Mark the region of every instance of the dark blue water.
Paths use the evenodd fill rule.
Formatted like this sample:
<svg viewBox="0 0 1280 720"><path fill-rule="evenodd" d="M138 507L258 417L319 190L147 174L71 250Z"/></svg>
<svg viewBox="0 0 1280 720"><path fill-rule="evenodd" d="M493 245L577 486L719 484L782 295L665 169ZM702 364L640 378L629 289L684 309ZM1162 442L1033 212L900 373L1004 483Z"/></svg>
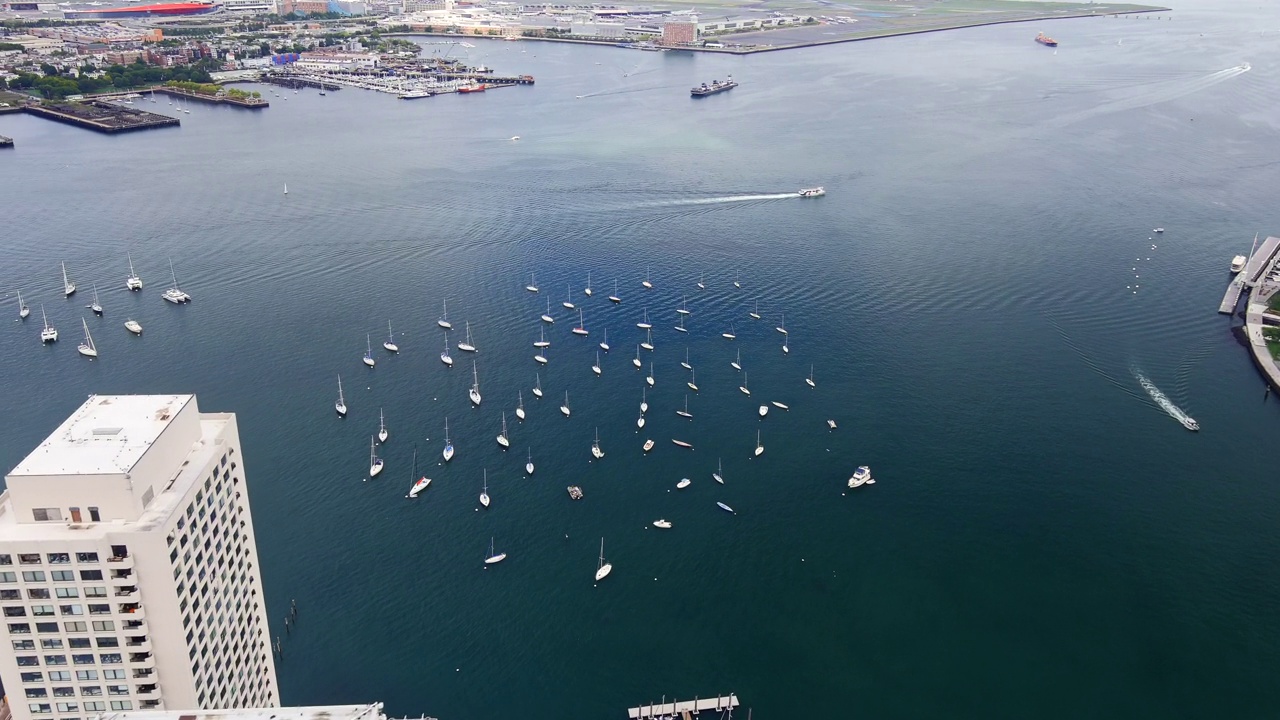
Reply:
<svg viewBox="0 0 1280 720"><path fill-rule="evenodd" d="M12 467L90 393L197 392L203 409L238 413L274 634L294 597L302 614L278 667L287 704L386 701L390 712L457 717L619 718L630 704L734 691L761 716L1269 716L1280 703L1280 582L1275 573L1280 495L1269 450L1279 412L1217 307L1230 258L1280 226L1276 212L1280 12L1266 4L1196 2L1167 19L1083 19L1044 24L1063 45L1055 52L1031 42L1036 27L1012 25L741 58L526 43L477 43L470 59L539 78L537 86L408 102L360 91L287 94L262 113L194 106L180 129L109 138L27 117L0 117L19 147L0 156L2 315L13 318L19 288L37 317L0 328L0 370L8 419L0 466ZM483 406L469 408L470 355L444 368L436 319L446 297L454 324L472 323ZM77 357L78 321L96 280L107 317L90 319L101 360ZM383 476L363 482L380 407L391 431ZM1192 435L1141 389L1141 374L1204 427ZM161 302L170 255L194 303L181 309ZM741 88L692 102L687 87L732 72ZM547 367L531 360L548 297L555 317ZM632 368L645 307L656 329L644 372ZM844 481L856 465L870 464L880 482L846 495ZM414 447L433 487L408 501ZM656 381L644 430L634 427L650 360ZM64 336L54 348L38 343L39 304ZM128 250L148 286L140 295L122 289ZM597 587L591 581L602 536L614 573ZM62 259L83 290L70 302L59 295ZM591 337L570 335L577 315L559 306L571 290ZM331 410L341 372L351 415L343 422ZM379 349L390 318L403 351L393 358ZM826 198L776 197L814 183L827 186ZM611 346L598 379L590 369L605 329ZM445 416L458 457L440 466ZM682 297L691 309L687 336L673 331ZM483 571L490 537L509 559ZM513 449L494 443L505 410ZM790 406L759 419L756 406L774 399ZM687 346L700 392L685 387ZM493 507L477 509L485 469ZM368 333L379 365L360 366ZM127 316L145 325L140 339L121 328ZM751 397L730 362L739 350ZM790 354L775 329L785 311ZM692 422L675 416L687 393ZM604 459L589 454L598 427ZM530 418L513 417L520 391ZM530 395L538 371L546 398ZM572 417L556 410L568 390ZM538 470L523 476L527 448ZM727 484L711 481L721 459Z"/></svg>

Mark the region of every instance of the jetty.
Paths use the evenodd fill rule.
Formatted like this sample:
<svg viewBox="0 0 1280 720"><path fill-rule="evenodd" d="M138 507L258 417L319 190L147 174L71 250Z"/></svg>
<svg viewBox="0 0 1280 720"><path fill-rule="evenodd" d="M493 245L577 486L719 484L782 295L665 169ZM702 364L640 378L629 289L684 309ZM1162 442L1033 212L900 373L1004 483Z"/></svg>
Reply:
<svg viewBox="0 0 1280 720"><path fill-rule="evenodd" d="M257 110L269 107L269 102L261 98L245 97L235 97L228 95L210 95L168 86L154 87L154 92L211 104L224 104L249 109Z"/></svg>
<svg viewBox="0 0 1280 720"><path fill-rule="evenodd" d="M1244 289L1244 271L1235 274L1229 283L1218 312L1224 314L1232 314L1239 303L1240 296Z"/></svg>
<svg viewBox="0 0 1280 720"><path fill-rule="evenodd" d="M181 125L178 119L97 100L87 100L80 102L50 102L28 105L22 109L29 114L109 134L175 126Z"/></svg>
<svg viewBox="0 0 1280 720"><path fill-rule="evenodd" d="M632 720L641 720L676 717L682 717L686 720L703 711L723 712L733 710L740 705L738 698L733 694L726 696L718 696L711 698L696 698L690 701L675 701L644 705L628 709L628 717Z"/></svg>

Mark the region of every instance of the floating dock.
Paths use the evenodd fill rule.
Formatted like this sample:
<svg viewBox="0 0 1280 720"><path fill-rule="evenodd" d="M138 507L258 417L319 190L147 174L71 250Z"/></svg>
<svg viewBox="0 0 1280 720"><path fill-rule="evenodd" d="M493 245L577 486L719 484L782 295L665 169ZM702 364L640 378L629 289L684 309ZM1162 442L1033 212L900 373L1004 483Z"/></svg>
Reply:
<svg viewBox="0 0 1280 720"><path fill-rule="evenodd" d="M111 103L94 100L88 100L81 102L65 102L28 105L24 109L27 113L97 131L107 133L118 133L181 125L180 121L175 118L121 106Z"/></svg>
<svg viewBox="0 0 1280 720"><path fill-rule="evenodd" d="M1244 288L1244 272L1242 271L1234 275L1229 284L1218 312L1224 314L1232 314L1239 303L1240 296Z"/></svg>
<svg viewBox="0 0 1280 720"><path fill-rule="evenodd" d="M701 699L696 698L691 701L676 701L645 705L628 709L628 717L633 720L649 719L669 717L681 717L688 718L703 711L724 712L737 708L740 704L735 694L727 696Z"/></svg>

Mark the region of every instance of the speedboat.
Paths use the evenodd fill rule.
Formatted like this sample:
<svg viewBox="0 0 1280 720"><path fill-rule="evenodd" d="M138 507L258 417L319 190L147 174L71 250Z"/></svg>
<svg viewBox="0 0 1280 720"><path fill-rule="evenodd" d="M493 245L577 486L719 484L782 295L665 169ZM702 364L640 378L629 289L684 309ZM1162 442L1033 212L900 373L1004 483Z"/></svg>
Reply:
<svg viewBox="0 0 1280 720"><path fill-rule="evenodd" d="M1247 262L1247 257L1243 255L1236 255L1231 262L1231 273L1237 273L1244 269Z"/></svg>
<svg viewBox="0 0 1280 720"><path fill-rule="evenodd" d="M677 484L677 489L684 489L691 485L692 481L688 478L682 478Z"/></svg>
<svg viewBox="0 0 1280 720"><path fill-rule="evenodd" d="M142 332L142 327L136 320L128 319L124 325L127 330L136 335L140 335Z"/></svg>
<svg viewBox="0 0 1280 720"><path fill-rule="evenodd" d="M872 480L871 473L869 466L859 466L848 480L848 488L856 488Z"/></svg>
<svg viewBox="0 0 1280 720"><path fill-rule="evenodd" d="M647 453L653 449L655 442L651 439L647 439L643 446L643 451Z"/></svg>
<svg viewBox="0 0 1280 720"><path fill-rule="evenodd" d="M669 529L672 527L672 523L669 521L664 519L660 519L653 522L653 526L662 529Z"/></svg>
<svg viewBox="0 0 1280 720"><path fill-rule="evenodd" d="M1164 228L1162 227L1157 227L1153 229L1153 232L1159 234L1164 232Z"/></svg>
<svg viewBox="0 0 1280 720"><path fill-rule="evenodd" d="M579 486L568 486L567 491L572 500L580 500L583 496L583 492Z"/></svg>
<svg viewBox="0 0 1280 720"><path fill-rule="evenodd" d="M1197 421L1190 417L1184 416L1180 420L1183 425L1189 430L1194 431L1198 431L1200 427Z"/></svg>
<svg viewBox="0 0 1280 720"><path fill-rule="evenodd" d="M799 196L803 198L818 197L825 195L825 189L820 186L817 187L799 189Z"/></svg>
<svg viewBox="0 0 1280 720"><path fill-rule="evenodd" d="M835 430L837 426L836 423L833 419L829 419L827 422L829 429Z"/></svg>

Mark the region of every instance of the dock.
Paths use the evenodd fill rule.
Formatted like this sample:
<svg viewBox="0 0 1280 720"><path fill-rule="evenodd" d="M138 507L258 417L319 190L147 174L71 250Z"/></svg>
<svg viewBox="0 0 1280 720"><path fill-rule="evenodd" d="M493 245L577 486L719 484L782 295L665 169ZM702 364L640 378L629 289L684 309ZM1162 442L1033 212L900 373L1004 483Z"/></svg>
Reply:
<svg viewBox="0 0 1280 720"><path fill-rule="evenodd" d="M237 98L224 95L209 95L166 86L154 87L154 92L211 104L222 104L255 110L269 108L269 102L260 98Z"/></svg>
<svg viewBox="0 0 1280 720"><path fill-rule="evenodd" d="M675 701L644 705L628 709L628 717L632 720L671 717L681 717L687 720L703 711L724 712L736 709L740 704L736 695L732 694L726 696L719 696L712 698L695 699L690 701Z"/></svg>
<svg viewBox="0 0 1280 720"><path fill-rule="evenodd" d="M97 131L111 134L181 125L179 119L96 100L88 100L81 102L58 102L28 105L24 109L27 113Z"/></svg>
<svg viewBox="0 0 1280 720"><path fill-rule="evenodd" d="M1244 289L1244 273L1242 270L1233 277L1228 286L1218 312L1224 314L1232 314L1238 305L1240 296Z"/></svg>

